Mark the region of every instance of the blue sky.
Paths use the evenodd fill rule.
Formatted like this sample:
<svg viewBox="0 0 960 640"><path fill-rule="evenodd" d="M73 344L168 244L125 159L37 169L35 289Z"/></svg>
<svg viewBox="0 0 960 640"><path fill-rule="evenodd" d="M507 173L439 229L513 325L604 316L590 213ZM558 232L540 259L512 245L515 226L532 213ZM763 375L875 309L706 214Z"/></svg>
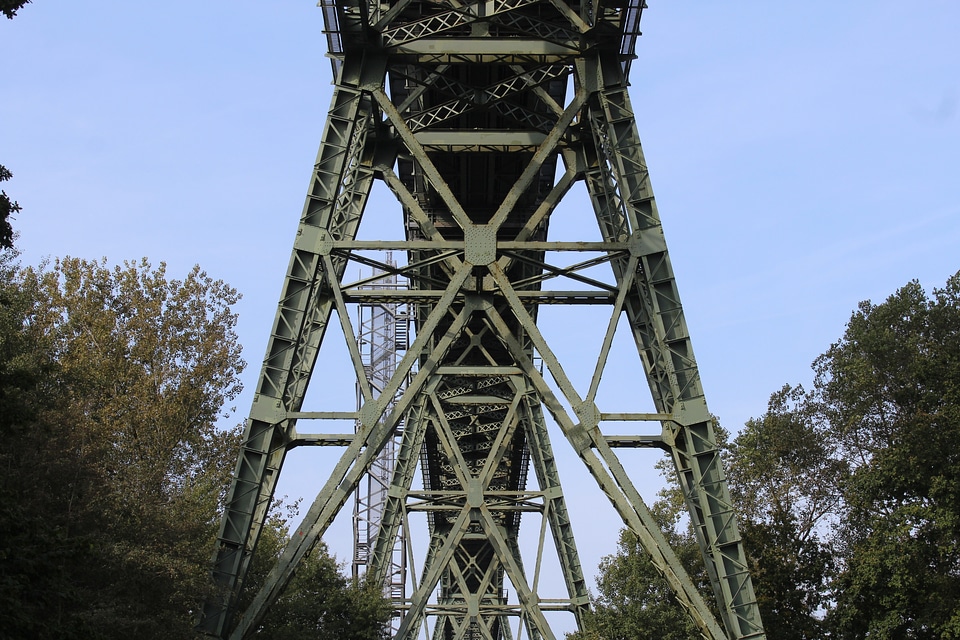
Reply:
<svg viewBox="0 0 960 640"><path fill-rule="evenodd" d="M883 298L911 279L935 287L960 269L960 4L954 0L811 2L649 0L631 78L633 103L710 407L732 431L764 410L769 394L785 383L809 383L811 361L839 337L858 300ZM64 255L120 261L146 256L181 275L196 263L243 292L239 330L248 363L247 386L253 388L330 97L331 82L320 10L309 0L163 2L34 0L14 21L0 19L0 160L15 176L2 187L24 207L15 223L25 264ZM586 568L612 550L617 522L605 515L577 527ZM237 404L241 416L250 405L249 389ZM381 191L372 206L393 206Z"/></svg>

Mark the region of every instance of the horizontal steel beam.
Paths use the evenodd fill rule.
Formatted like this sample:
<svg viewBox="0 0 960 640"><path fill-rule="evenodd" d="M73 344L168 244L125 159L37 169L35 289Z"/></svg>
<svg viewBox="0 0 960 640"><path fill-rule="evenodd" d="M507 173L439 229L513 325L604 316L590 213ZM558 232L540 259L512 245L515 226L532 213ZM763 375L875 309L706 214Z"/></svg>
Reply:
<svg viewBox="0 0 960 640"><path fill-rule="evenodd" d="M404 251L441 250L464 250L466 242L453 240L386 240L382 241L360 240L338 240L328 242L330 250L369 250L373 251L392 250ZM591 252L626 251L631 249L630 243L622 242L545 241L520 241L498 240L496 245L498 249L509 250Z"/></svg>
<svg viewBox="0 0 960 640"><path fill-rule="evenodd" d="M514 56L522 60L530 56L554 56L558 59L579 53L574 45L567 46L539 39L511 38L483 38L439 37L437 38L425 38L386 48L388 54L441 55L454 57L459 56L475 57L480 56L487 56L499 58L503 56Z"/></svg>
<svg viewBox="0 0 960 640"><path fill-rule="evenodd" d="M415 133L415 139L425 150L442 150L454 152L488 152L492 151L505 152L531 149L535 149L541 145L547 136L543 133L538 131L497 131L491 130L469 131L454 131L432 130Z"/></svg>
<svg viewBox="0 0 960 640"><path fill-rule="evenodd" d="M517 295L521 300L543 304L614 304L616 297L615 293L604 291L518 291ZM442 296L443 292L434 290L392 290L353 289L344 291L344 299L348 302L380 303L393 302L402 302L411 303L436 301ZM465 290L457 295L455 299L461 299L470 292Z"/></svg>

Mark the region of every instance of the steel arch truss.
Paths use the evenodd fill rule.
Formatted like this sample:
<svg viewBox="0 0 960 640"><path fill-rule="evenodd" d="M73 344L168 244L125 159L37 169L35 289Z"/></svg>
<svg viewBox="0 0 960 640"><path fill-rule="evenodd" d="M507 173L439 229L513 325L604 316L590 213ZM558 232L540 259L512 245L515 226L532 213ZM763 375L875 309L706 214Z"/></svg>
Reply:
<svg viewBox="0 0 960 640"><path fill-rule="evenodd" d="M220 531L213 573L224 597L208 603L201 628L218 637L251 638L272 604L389 442L401 437L376 539L371 541L367 570L386 580L397 536L417 517L426 519L425 556L418 565L408 544L413 585L396 603L397 637L449 639L556 638L545 613L555 609L571 612L579 625L590 602L545 416L549 416L621 517L640 540L706 638L760 638L764 636L677 289L627 91L627 72L639 21L641 4L529 0L350 2L323 3L337 82ZM288 546L246 612L236 612L236 604L287 450L305 444L336 445L344 449ZM720 612L719 621L679 564L614 449L657 445L672 455ZM536 322L540 305L601 305L611 311L589 386L578 390ZM357 341L356 305L402 304L413 310L415 336L389 380L370 381ZM303 410L306 390L331 324L342 332L362 401L358 411ZM618 327L628 327L657 412L604 412L596 396ZM601 241L550 241L549 223L559 203L577 182L585 185ZM395 239L359 240L357 234L372 185L378 179L394 194L405 234ZM547 602L540 594L541 557L549 546L556 553L567 596ZM520 555L519 530L523 514L540 516L539 552L529 567ZM348 282L349 264L361 263L405 280L408 288L377 288L372 279ZM659 436L614 436L603 431L607 422L660 421ZM300 433L296 423L306 419L356 421L356 433ZM406 264L384 264L371 251L405 252ZM530 466L538 486L527 488Z"/></svg>

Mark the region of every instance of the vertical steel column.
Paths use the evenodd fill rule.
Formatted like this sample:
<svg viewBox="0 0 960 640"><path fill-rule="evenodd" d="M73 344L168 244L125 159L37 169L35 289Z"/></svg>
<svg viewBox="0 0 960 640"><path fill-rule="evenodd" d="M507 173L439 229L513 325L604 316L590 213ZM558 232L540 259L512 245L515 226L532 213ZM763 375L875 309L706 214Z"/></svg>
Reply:
<svg viewBox="0 0 960 640"><path fill-rule="evenodd" d="M585 81L598 81L597 93L587 112L592 137L581 151L582 162L589 167L587 184L603 236L609 240L633 238L636 248L632 253L639 258L636 272L631 274L635 285L628 295L626 309L657 409L676 418L664 423L664 448L671 453L713 587L728 631L738 637L753 637L763 632L736 523L735 510L724 479L712 417L707 409L687 329L628 94L626 80L617 59L600 56L588 65L592 76ZM626 273L624 260L611 263L622 286Z"/></svg>
<svg viewBox="0 0 960 640"><path fill-rule="evenodd" d="M226 503L215 552L213 578L222 596L206 604L199 629L219 636L225 632L265 520L287 449L294 443L296 419L288 414L299 411L332 310L331 300L323 291L326 277L342 278L346 260L333 262L334 274L326 274L322 258L325 242L354 238L373 178L371 169L362 162L373 123L371 99L358 90L362 75L367 69L360 60L344 66L334 94L283 287L277 315L272 329L251 412L246 424L241 452Z"/></svg>

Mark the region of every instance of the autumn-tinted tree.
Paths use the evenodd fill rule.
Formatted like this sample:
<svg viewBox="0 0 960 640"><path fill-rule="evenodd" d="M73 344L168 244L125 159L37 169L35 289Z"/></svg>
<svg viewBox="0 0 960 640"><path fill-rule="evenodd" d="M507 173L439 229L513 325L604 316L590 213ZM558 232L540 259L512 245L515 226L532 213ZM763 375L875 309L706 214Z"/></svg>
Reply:
<svg viewBox="0 0 960 640"><path fill-rule="evenodd" d="M163 265L155 269L145 261L111 269L100 262L65 259L48 268L7 271L3 324L2 401L4 408L0 487L5 499L0 527L14 535L3 540L1 597L20 606L5 608L4 632L13 638L181 638L193 637L190 612L208 584L207 569L218 501L226 486L235 456L236 435L216 427L225 403L239 392L240 348L234 334L236 291L195 269L183 280L168 279Z"/></svg>
<svg viewBox="0 0 960 640"><path fill-rule="evenodd" d="M238 433L217 427L227 404L240 391L239 374L244 365L234 330L237 292L195 268L182 280L168 278L164 264L154 269L146 260L120 267L68 258L39 269L16 269L13 253L0 254L0 637L16 639L194 639L197 605L211 594L210 562L221 503L237 457ZM260 635L269 639L332 638L379 640L389 613L378 589L351 585L321 545L281 599ZM286 519L273 517L265 529L256 583L287 537Z"/></svg>
<svg viewBox="0 0 960 640"><path fill-rule="evenodd" d="M909 283L879 305L864 301L852 316L842 337L815 363L817 388L824 416L838 436L844 456L853 468L844 490L846 509L840 533L843 569L835 585L836 605L830 616L837 635L844 638L960 638L960 272L929 297L917 281Z"/></svg>

